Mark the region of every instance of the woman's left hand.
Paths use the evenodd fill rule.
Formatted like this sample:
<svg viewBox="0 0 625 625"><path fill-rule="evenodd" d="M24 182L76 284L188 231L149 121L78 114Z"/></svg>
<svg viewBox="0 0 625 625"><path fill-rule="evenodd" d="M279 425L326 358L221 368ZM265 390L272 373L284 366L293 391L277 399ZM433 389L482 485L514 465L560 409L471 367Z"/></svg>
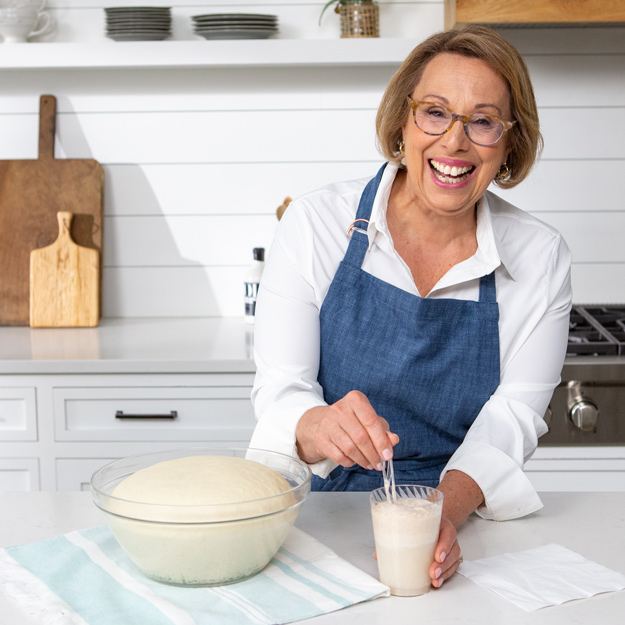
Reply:
<svg viewBox="0 0 625 625"><path fill-rule="evenodd" d="M430 567L429 572L432 582L432 586L439 588L445 580L451 577L457 570L462 560L460 547L458 542L456 528L448 518L442 517L438 541L434 553L434 560Z"/></svg>

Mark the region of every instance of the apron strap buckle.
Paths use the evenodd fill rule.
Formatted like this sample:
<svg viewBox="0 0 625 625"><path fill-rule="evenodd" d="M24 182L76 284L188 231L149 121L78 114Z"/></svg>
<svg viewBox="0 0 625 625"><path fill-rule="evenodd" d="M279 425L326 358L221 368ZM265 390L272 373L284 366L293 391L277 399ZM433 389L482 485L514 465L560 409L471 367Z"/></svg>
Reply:
<svg viewBox="0 0 625 625"><path fill-rule="evenodd" d="M361 234L368 235L366 227L364 229L357 226L357 222L363 222L367 224L369 223L369 219L360 218L356 218L350 225L347 230L347 235L350 236L353 231L360 232Z"/></svg>

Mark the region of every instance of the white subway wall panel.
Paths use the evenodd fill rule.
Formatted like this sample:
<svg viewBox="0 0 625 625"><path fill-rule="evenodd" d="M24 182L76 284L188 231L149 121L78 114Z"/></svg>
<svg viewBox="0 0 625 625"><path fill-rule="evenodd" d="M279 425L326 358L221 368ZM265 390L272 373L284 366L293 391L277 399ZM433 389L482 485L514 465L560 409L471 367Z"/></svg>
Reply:
<svg viewBox="0 0 625 625"><path fill-rule="evenodd" d="M105 166L105 215L109 217L134 216L196 215L249 216L275 214L275 210L287 196L293 198L332 182L371 176L382 161L378 158L370 161L321 162L227 163L176 163L133 165L116 164ZM119 220L111 219L107 223L120 223ZM114 234L111 241L117 245ZM238 246L237 241L230 242Z"/></svg>
<svg viewBox="0 0 625 625"><path fill-rule="evenodd" d="M598 211L586 213L580 212L569 213L563 212L547 212L535 214L539 219L554 227L563 235L571 250L573 262L578 263L625 263L625 212L610 212L604 213Z"/></svg>
<svg viewBox="0 0 625 625"><path fill-rule="evenodd" d="M189 266L185 267L105 268L103 273L105 298L103 304L105 317L210 316L240 316L243 309L243 282L246 266L229 266L209 267ZM623 303L625 299L625 263L574 263L572 267L572 282L575 301L581 303Z"/></svg>
<svg viewBox="0 0 625 625"><path fill-rule="evenodd" d="M573 263L572 268L572 280L573 298L576 303L604 303L623 304L625 300L625 263L600 263Z"/></svg>
<svg viewBox="0 0 625 625"><path fill-rule="evenodd" d="M311 109L282 111L254 110L245 111L155 112L83 113L59 116L57 120L57 157L93 158L105 164L120 163L224 162L251 161L266 162L290 160L307 161L376 159L380 156L375 147L375 108L345 110ZM545 144L542 156L547 159L625 159L625 106L589 110L585 108L549 108L541 110L541 121ZM0 147L0 158L34 158L37 152L37 135L34 115L0 115L0 134L9 138ZM26 140L22 143L16 142L20 134Z"/></svg>
<svg viewBox="0 0 625 625"><path fill-rule="evenodd" d="M263 215L134 217L108 219L105 225L109 243L105 248L105 266L120 267L160 266L164 267L189 266L246 265L250 260L250 250L254 247L269 247L278 223L274 215ZM538 218L557 229L564 237L571 250L573 262L608 262L625 263L625 246L622 241L625 230L625 212L596 212L545 212L535 213ZM146 232L150 232L150 246L144 245Z"/></svg>
<svg viewBox="0 0 625 625"><path fill-rule="evenodd" d="M243 266L225 266L213 267L189 266L185 267L104 268L103 275L103 316L108 317L160 317L238 316L243 315L244 279L247 268Z"/></svg>
<svg viewBox="0 0 625 625"><path fill-rule="evenodd" d="M252 259L251 249L255 247L270 247L277 222L275 215L225 216L201 216L133 217L109 219L105 225L107 235L104 256L104 266L147 266L242 265L249 264ZM148 232L151 245L143 245Z"/></svg>
<svg viewBox="0 0 625 625"><path fill-rule="evenodd" d="M286 155L295 160L317 161L332 158L338 160L371 159L376 157L374 127L375 109L329 110L308 109L280 111L151 112L79 114L59 117L57 124L60 139L57 143L58 157L93 158L105 163L141 162L145 163L174 162L256 161L265 162L284 160ZM544 109L541 113L542 132L545 138L544 158L625 158L625 131L618 126L625 113L625 106L588 111L584 108ZM0 120L0 131L25 124L24 116L3 116ZM6 145L0 155L7 159ZM12 157L29 156L25 151Z"/></svg>
<svg viewBox="0 0 625 625"><path fill-rule="evenodd" d="M491 190L509 202L522 209L535 214L539 217L541 213L559 211L567 213L578 212L590 215L596 212L625 211L625 196L621 191L623 170L625 166L625 159L605 159L589 160L581 158L576 160L572 159L539 160L532 170L529 177L519 185L507 191L493 185Z"/></svg>

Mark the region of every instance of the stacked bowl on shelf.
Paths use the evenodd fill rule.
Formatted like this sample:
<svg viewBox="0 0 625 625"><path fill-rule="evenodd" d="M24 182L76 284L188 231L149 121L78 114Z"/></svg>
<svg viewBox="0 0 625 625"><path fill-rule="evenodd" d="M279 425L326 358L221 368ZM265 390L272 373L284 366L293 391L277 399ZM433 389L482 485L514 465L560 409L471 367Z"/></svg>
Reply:
<svg viewBox="0 0 625 625"><path fill-rule="evenodd" d="M213 13L193 16L192 17L195 33L207 39L263 39L278 33L278 18L274 15L249 13Z"/></svg>
<svg viewBox="0 0 625 625"><path fill-rule="evenodd" d="M171 34L171 7L141 7L135 6L133 7L115 7L105 8L106 18L106 36L116 41L153 41L167 39Z"/></svg>

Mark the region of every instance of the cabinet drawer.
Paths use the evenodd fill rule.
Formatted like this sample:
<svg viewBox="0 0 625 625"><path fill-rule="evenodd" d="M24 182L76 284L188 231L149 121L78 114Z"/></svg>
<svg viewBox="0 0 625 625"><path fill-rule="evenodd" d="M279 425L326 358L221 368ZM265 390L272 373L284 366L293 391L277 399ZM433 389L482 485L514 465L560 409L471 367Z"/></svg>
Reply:
<svg viewBox="0 0 625 625"><path fill-rule="evenodd" d="M208 387L105 387L57 388L53 390L55 433L56 441L195 441L199 442L222 441L241 441L249 439L255 423L251 404L249 387Z"/></svg>
<svg viewBox="0 0 625 625"><path fill-rule="evenodd" d="M118 458L57 458L55 463L56 475L56 491L90 491L90 481L93 473L106 464Z"/></svg>
<svg viewBox="0 0 625 625"><path fill-rule="evenodd" d="M38 458L5 458L0 460L0 492L23 492L36 491L40 490L39 463Z"/></svg>
<svg viewBox="0 0 625 625"><path fill-rule="evenodd" d="M581 492L585 491L600 492L625 491L625 458L597 458L589 457L564 458L533 458L526 463L525 470L528 477L537 490L542 491ZM589 448L586 453L592 454Z"/></svg>
<svg viewBox="0 0 625 625"><path fill-rule="evenodd" d="M0 441L37 441L36 390L32 387L2 387L0 391Z"/></svg>

